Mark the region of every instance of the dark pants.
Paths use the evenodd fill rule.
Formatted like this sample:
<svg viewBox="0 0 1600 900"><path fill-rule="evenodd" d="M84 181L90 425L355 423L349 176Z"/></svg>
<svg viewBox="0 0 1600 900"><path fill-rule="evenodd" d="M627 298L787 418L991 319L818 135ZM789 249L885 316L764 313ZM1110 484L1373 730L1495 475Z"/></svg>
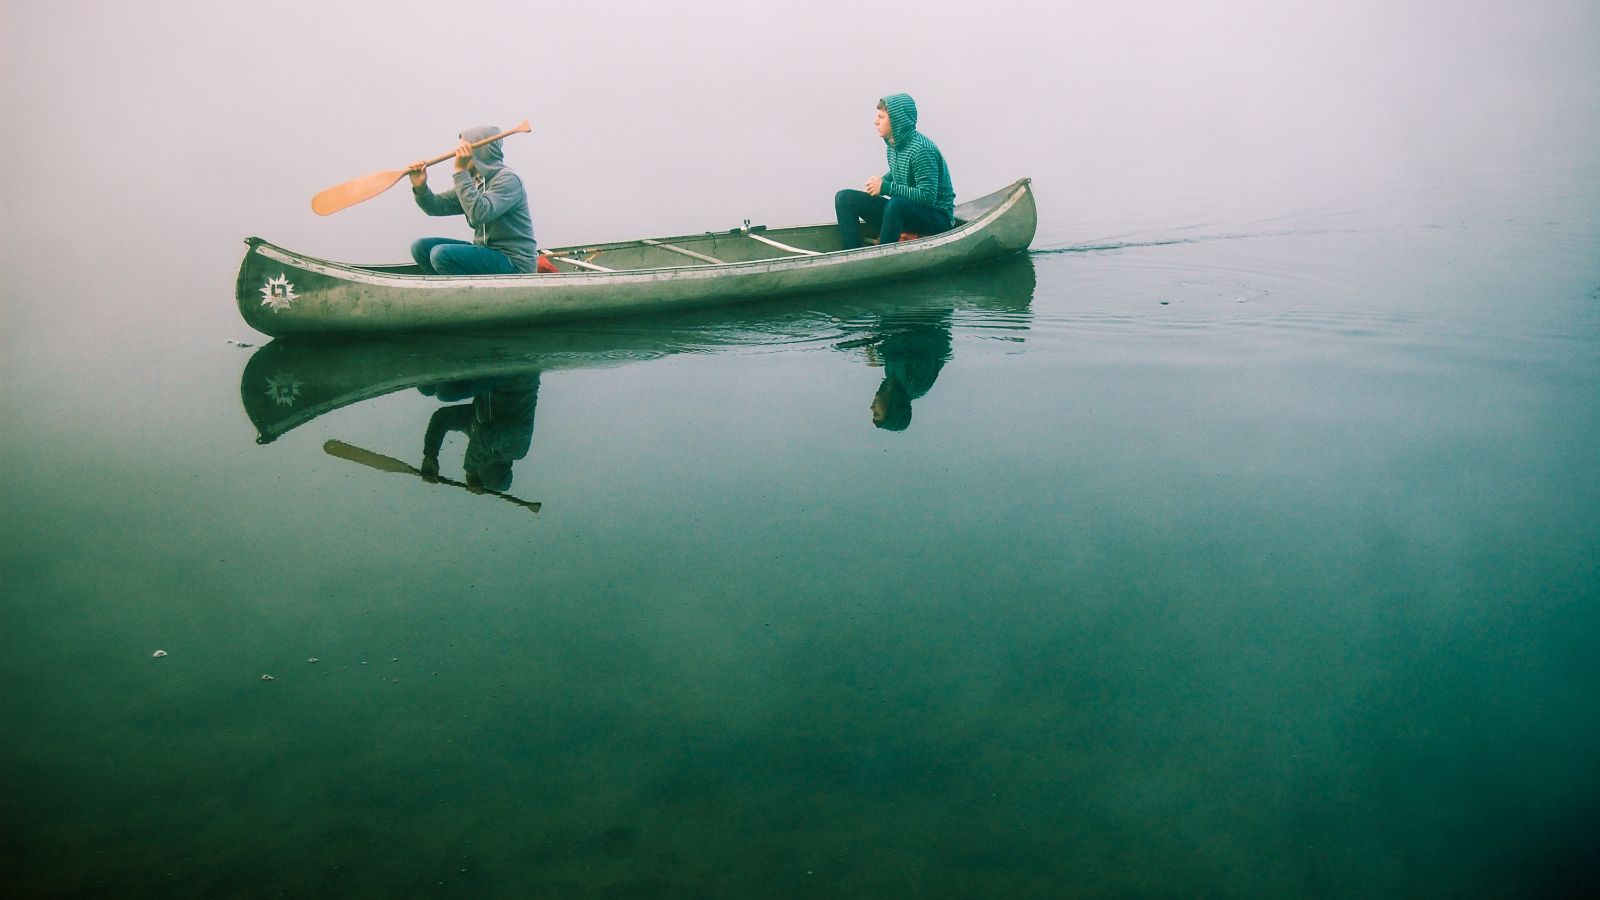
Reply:
<svg viewBox="0 0 1600 900"><path fill-rule="evenodd" d="M485 275L512 274L517 271L510 259L500 252L464 241L446 238L423 238L414 242L411 247L412 257L425 275Z"/></svg>
<svg viewBox="0 0 1600 900"><path fill-rule="evenodd" d="M916 202L898 198L888 198L881 195L874 197L863 191L847 189L836 192L835 205L843 249L853 249L863 246L861 222L878 231L880 245L898 241L902 232L911 232L924 236L948 230L952 224L950 218L943 212Z"/></svg>

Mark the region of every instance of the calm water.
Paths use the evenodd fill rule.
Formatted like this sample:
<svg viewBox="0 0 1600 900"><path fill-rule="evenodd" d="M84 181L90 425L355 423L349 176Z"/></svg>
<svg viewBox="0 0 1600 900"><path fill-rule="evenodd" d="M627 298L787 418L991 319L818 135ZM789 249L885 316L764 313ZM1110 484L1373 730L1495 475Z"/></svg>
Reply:
<svg viewBox="0 0 1600 900"><path fill-rule="evenodd" d="M1588 147L1248 185L1203 182L1121 204L1076 202L1088 178L1047 153L1027 156L1036 180L1043 218L1033 253L998 266L881 290L519 333L351 343L270 342L243 326L229 296L245 233L259 233L341 257L391 256L389 236L427 227L400 203L311 223L299 187L332 179L303 159L244 187L227 165L258 146L244 136L204 139L198 122L174 157L132 133L119 136L134 168L47 184L8 175L0 411L0 580L7 645L0 657L0 879L14 896L632 897L1557 896L1596 887L1600 800L1600 168ZM429 426L489 421L445 436L441 475L457 483L488 459L504 498L414 476ZM640 198L646 233L733 223L711 199L665 214ZM11 113L36 126L54 116L7 89ZM824 205L793 202L771 224L825 218ZM113 160L117 152L95 143L64 151L72 163ZM97 104L75 83L53 96L69 112ZM257 121L246 109L220 114L219 134ZM561 242L561 203L551 199L547 242ZM605 211L587 210L570 231L605 227ZM123 54L112 28L89 46ZM900 428L874 427L875 398Z"/></svg>

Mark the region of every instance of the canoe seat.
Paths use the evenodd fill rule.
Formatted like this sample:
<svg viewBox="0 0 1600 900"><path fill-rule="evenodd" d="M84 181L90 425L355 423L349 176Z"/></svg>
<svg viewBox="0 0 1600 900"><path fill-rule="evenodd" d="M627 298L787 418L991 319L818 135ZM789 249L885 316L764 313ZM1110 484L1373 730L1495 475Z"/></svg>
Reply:
<svg viewBox="0 0 1600 900"><path fill-rule="evenodd" d="M536 264L536 272L547 274L565 274L553 264L558 261L584 270L605 273L609 273L617 270L575 258L571 256L555 256L551 254L547 257L548 251L541 251ZM589 253L588 259L592 259L598 254L598 250Z"/></svg>

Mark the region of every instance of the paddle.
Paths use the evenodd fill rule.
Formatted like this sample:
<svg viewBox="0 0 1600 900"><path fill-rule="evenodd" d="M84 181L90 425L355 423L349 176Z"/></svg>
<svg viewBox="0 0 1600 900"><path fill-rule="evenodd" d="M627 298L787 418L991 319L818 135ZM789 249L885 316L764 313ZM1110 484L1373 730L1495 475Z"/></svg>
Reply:
<svg viewBox="0 0 1600 900"><path fill-rule="evenodd" d="M311 203L313 211L319 215L326 216L377 196L386 191L407 174L409 168L375 172L325 190L314 196ZM471 144L474 149L517 133L525 133L531 130L529 122L525 120L516 127ZM453 158L455 154L451 151L426 161L425 167Z"/></svg>
<svg viewBox="0 0 1600 900"><path fill-rule="evenodd" d="M421 471L402 461L335 440L327 440L324 445L325 452L333 456L362 464L381 471L422 476ZM541 503L525 501L507 494L485 488L474 489L461 482L438 476L437 482L493 495L528 509L536 514L541 509Z"/></svg>

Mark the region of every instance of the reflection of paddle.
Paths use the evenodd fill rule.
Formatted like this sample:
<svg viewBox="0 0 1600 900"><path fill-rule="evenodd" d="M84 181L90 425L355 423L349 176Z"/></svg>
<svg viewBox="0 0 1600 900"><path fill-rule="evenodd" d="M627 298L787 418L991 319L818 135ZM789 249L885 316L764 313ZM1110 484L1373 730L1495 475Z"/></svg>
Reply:
<svg viewBox="0 0 1600 900"><path fill-rule="evenodd" d="M381 471L422 476L419 470L402 461L335 440L327 440L324 445L325 452L333 456L362 464ZM439 477L436 482L496 496L537 513L541 507L541 503L525 501L507 494L485 488L473 488L461 482Z"/></svg>
<svg viewBox="0 0 1600 900"><path fill-rule="evenodd" d="M325 216L372 198L386 191L406 175L409 169L399 169L376 172L319 192L312 200L312 210L319 215ZM531 128L529 121L525 120L516 127L471 144L474 149L513 134L529 132ZM426 167L454 157L454 150L426 161Z"/></svg>

